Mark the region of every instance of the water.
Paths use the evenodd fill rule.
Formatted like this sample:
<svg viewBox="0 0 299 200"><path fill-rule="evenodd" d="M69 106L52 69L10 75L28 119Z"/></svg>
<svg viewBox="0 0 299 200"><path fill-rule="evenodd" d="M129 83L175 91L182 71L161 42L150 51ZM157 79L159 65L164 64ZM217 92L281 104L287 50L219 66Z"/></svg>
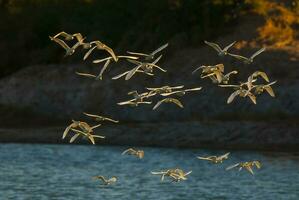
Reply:
<svg viewBox="0 0 299 200"><path fill-rule="evenodd" d="M63 200L87 200L91 199L106 200L118 199L125 200L146 200L150 199L159 200L218 200L265 199L274 200L281 199L286 200L290 199L299 200L299 154L270 153L248 152L231 152L231 158L220 165L216 165L196 159L195 155L209 155L226 153L222 151L190 150L155 148L142 148L145 152L145 158L141 160L130 156L121 156L120 153L127 147L113 147L69 145L0 144L0 200L12 199L21 200L25 199L36 200L56 199ZM150 171L158 170L179 167L186 171L193 170L187 181L173 183L169 181L161 182L158 176L151 175ZM249 160L261 160L263 167L259 170L255 170L256 174L253 176L245 171L238 172L238 170L225 171L225 167L234 163ZM106 187L100 186L99 182L91 179L94 175L117 176L119 180L116 184Z"/></svg>

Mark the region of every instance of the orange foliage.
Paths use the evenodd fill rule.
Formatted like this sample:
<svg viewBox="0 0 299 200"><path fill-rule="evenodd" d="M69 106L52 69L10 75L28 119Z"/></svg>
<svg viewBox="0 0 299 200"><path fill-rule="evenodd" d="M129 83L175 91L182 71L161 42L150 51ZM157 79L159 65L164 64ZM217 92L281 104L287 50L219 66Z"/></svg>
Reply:
<svg viewBox="0 0 299 200"><path fill-rule="evenodd" d="M298 34L298 30L294 29L294 25L299 24L299 16L297 10L294 11L282 4L277 3L269 0L247 0L245 1L253 6L253 11L265 17L265 23L262 27L258 28L259 37L258 39L271 45L275 47L280 47L288 45L294 42Z"/></svg>

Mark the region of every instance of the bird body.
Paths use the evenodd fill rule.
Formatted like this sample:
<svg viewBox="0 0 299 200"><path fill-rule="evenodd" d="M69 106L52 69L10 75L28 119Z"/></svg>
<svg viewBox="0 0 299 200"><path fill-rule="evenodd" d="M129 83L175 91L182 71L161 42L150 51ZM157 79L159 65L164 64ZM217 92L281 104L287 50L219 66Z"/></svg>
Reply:
<svg viewBox="0 0 299 200"><path fill-rule="evenodd" d="M140 159L142 159L144 156L144 151L142 150L136 150L132 148L130 148L122 152L122 155L129 154L127 155L132 155L138 157Z"/></svg>

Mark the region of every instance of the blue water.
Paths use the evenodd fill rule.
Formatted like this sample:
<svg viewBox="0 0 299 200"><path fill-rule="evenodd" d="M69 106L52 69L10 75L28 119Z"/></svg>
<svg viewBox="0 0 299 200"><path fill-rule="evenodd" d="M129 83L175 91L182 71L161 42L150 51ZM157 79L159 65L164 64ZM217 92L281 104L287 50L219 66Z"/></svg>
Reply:
<svg viewBox="0 0 299 200"><path fill-rule="evenodd" d="M240 151L231 152L230 159L219 165L215 165L195 158L196 155L216 155L224 153L224 151L192 150L157 148L142 148L145 152L145 157L141 160L134 157L119 155L126 147L66 145L0 144L0 199L17 199L44 200L48 199L75 200L87 200L91 199L104 200L120 199L125 200L146 200L150 199L159 200L237 200L264 199L275 200L280 199L287 200L299 200L299 154L275 153L267 153ZM158 176L151 175L150 171L180 167L186 171L194 171L189 175L188 180L177 183L173 183L169 181L161 182ZM237 162L249 160L261 160L263 169L255 170L254 176L242 170L241 173L237 170L225 171L226 167ZM118 183L106 187L100 186L99 182L91 179L94 175L118 176Z"/></svg>

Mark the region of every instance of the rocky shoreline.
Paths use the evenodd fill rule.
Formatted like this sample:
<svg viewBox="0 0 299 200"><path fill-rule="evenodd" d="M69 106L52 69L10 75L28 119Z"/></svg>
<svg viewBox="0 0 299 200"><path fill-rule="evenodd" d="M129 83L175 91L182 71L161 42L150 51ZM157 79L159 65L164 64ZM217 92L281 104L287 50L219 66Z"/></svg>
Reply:
<svg viewBox="0 0 299 200"><path fill-rule="evenodd" d="M232 121L214 121L204 122L195 121L191 122L179 122L157 123L144 123L124 124L103 126L97 129L96 134L105 135L106 139L98 141L96 145L115 145L138 146L166 147L181 148L200 148L221 149L244 150L277 151L299 151L299 138L298 136L299 124L295 122L276 121L268 122ZM49 143L60 144L67 143L67 140L61 140L62 133L65 127L57 126L52 127L16 128L12 129L8 128L0 129L0 142L5 143ZM77 140L75 144L85 144L88 142L83 140Z"/></svg>

